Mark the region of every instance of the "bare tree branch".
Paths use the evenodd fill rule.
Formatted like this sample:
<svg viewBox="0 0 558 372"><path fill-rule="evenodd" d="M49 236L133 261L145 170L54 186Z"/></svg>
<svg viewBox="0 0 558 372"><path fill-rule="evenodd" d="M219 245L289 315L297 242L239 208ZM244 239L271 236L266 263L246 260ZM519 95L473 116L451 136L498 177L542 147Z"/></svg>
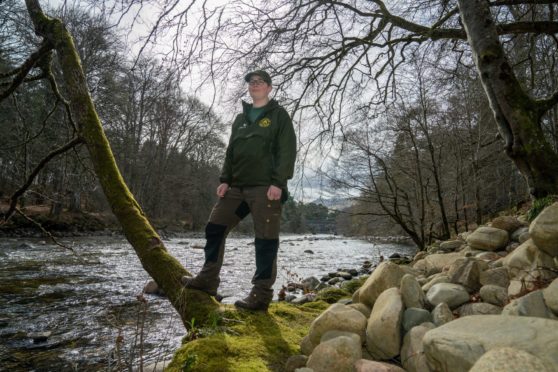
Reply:
<svg viewBox="0 0 558 372"><path fill-rule="evenodd" d="M535 102L538 107L538 108L540 115L544 114L545 113L553 107L558 104L558 90L557 90L548 98L536 101Z"/></svg>
<svg viewBox="0 0 558 372"><path fill-rule="evenodd" d="M77 253L72 247L65 245L61 243L47 230L42 226L42 224L32 218L24 213L21 209L16 207L15 211L28 221L32 223L40 229L43 233L43 234L49 238L57 245L72 252L72 253L78 257L79 257Z"/></svg>
<svg viewBox="0 0 558 372"><path fill-rule="evenodd" d="M147 46L151 41L153 37L154 37L161 26L161 22L169 15L173 12L174 9L178 6L181 1L180 0L176 0L173 4L160 14L150 32L139 51L136 59L132 67L134 69L138 62L140 57ZM184 17L196 2L196 0L192 0L186 10L180 13L177 17L182 18Z"/></svg>
<svg viewBox="0 0 558 372"><path fill-rule="evenodd" d="M12 94L25 79L30 70L38 63L40 59L52 49L52 44L46 42L41 45L39 49L34 52L24 61L22 65L15 69L14 71L17 71L9 87L5 90L0 93L0 102Z"/></svg>
<svg viewBox="0 0 558 372"><path fill-rule="evenodd" d="M467 36L464 29L459 29L439 28L445 21L458 13L457 8L449 12L431 27L423 26L409 21L401 17L391 14L388 10L383 1L375 0L374 2L379 6L379 10L384 18L392 24L406 30L428 38L433 40L444 39L454 39L467 40ZM519 34L529 33L555 35L558 31L558 22L546 21L535 21L531 22L517 22L506 24L497 25L496 30L498 35Z"/></svg>
<svg viewBox="0 0 558 372"><path fill-rule="evenodd" d="M557 2L554 0L495 0L489 2L489 6L515 5L528 4L528 5L545 4L554 4Z"/></svg>
<svg viewBox="0 0 558 372"><path fill-rule="evenodd" d="M47 76L43 73L37 75L29 77L27 77L21 82L25 83L37 81L45 78ZM12 83L8 82L3 82L5 83L0 83L0 86L4 87L7 86L11 86Z"/></svg>
<svg viewBox="0 0 558 372"><path fill-rule="evenodd" d="M67 117L75 133L77 133L78 129L73 117L70 106L69 102L63 97L58 87L54 74L53 74L50 61L42 66L43 71L47 78L50 84L51 89L56 97L58 102L59 100L64 105Z"/></svg>
<svg viewBox="0 0 558 372"><path fill-rule="evenodd" d="M48 120L55 112L58 106L59 100L57 100L53 105L53 106L42 121L41 127L36 134L31 136L24 141L11 146L4 147L0 147L3 150L12 150L27 144L38 138L43 132L46 126ZM22 115L16 102L17 102L14 95L14 104L19 115L22 117Z"/></svg>
<svg viewBox="0 0 558 372"><path fill-rule="evenodd" d="M529 33L538 34L556 35L558 32L558 22L548 21L536 21L532 22L517 22L506 24L501 24L496 27L497 33L499 35L507 35L512 34L516 35Z"/></svg>

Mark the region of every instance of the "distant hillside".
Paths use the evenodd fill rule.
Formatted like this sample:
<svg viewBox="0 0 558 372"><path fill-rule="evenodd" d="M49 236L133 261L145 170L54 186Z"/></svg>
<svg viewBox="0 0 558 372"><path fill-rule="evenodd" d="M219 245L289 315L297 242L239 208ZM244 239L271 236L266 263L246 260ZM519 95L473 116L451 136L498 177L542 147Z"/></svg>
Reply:
<svg viewBox="0 0 558 372"><path fill-rule="evenodd" d="M352 204L352 200L349 198L342 197L338 197L332 196L334 197L326 198L319 198L312 201L310 202L319 205L323 205L329 209L341 210L350 207Z"/></svg>

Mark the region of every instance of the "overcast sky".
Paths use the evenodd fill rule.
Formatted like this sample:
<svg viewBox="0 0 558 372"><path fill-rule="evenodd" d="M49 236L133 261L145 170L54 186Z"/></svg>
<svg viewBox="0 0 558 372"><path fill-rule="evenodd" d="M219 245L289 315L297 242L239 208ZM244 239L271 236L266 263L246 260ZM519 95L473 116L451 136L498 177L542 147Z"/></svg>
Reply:
<svg viewBox="0 0 558 372"><path fill-rule="evenodd" d="M213 84L200 84L203 78L202 73L199 69L194 67L191 74L183 77L182 86L185 92L193 93L206 104L211 105L214 111L226 122L231 122L240 110L240 103L238 99L230 100L231 95L237 97L243 93L243 99L249 100L246 89L246 85L241 81L223 81L217 82L217 91L213 90ZM320 174L319 168L324 172L330 165L329 158L332 154L327 152L318 156L312 154L306 158L303 165L301 158L297 164L297 173L294 179L289 182L289 188L295 199L306 202L323 199L337 198L347 196L331 190L327 178ZM113 17L113 22L119 22L119 28L121 36L130 49L130 59L135 58L144 44L143 40L149 33L163 9L152 2L144 2L142 10L137 6L130 9L127 14L120 18ZM167 32L166 36L159 34L154 43L149 43L141 53L152 58L158 58L172 48L172 44L175 39L175 34ZM101 1L93 2L96 7L91 7L91 1L83 0L40 0L43 7L57 8L65 3L68 7L75 4L81 7L88 7L94 12L101 12L100 5ZM310 123L300 117L294 117L294 121L301 126L297 132L303 137L309 132L311 132ZM205 5L211 8L227 4L226 0L208 0ZM177 10L182 9L191 3L188 1L183 1ZM196 16L189 23L190 27L196 27ZM223 133L223 139L227 141L229 133ZM192 15L198 10L193 9Z"/></svg>

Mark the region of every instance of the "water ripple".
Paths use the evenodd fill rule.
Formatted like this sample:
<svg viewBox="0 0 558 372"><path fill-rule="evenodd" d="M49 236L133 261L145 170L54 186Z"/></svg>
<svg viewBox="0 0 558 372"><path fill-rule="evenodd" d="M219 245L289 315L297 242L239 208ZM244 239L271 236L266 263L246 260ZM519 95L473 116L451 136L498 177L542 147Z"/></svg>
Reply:
<svg viewBox="0 0 558 372"><path fill-rule="evenodd" d="M135 364L138 357L137 332L137 320L142 305L135 299L150 278L144 270L129 243L121 238L93 237L68 240L62 243L72 245L80 255L79 259L65 250L38 240L4 239L0 244L0 370L88 370L106 369L109 363L115 364L119 356L116 350L117 337L122 340L120 359L131 358ZM414 247L392 244L374 244L364 241L326 236L284 236L281 241L278 259L278 278L274 289L278 289L294 277L318 276L342 268L358 268L364 260L376 261L380 254L388 256L392 253L413 254ZM181 322L174 310L164 298L147 296L148 301L144 359L148 361L168 357L179 344L184 332ZM249 293L255 262L253 238L228 238L219 292L227 296L223 302L231 303ZM181 238L165 241L166 248L194 274L200 269L204 259L203 249L194 248L204 245L204 240L199 238L187 239ZM52 332L47 342L35 345L28 332ZM313 254L304 252L311 249Z"/></svg>

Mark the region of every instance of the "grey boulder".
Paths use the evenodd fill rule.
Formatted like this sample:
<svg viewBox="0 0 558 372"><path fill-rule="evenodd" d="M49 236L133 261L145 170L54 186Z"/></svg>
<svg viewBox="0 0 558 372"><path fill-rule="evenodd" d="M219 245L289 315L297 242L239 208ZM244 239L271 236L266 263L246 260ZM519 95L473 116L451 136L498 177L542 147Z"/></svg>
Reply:
<svg viewBox="0 0 558 372"><path fill-rule="evenodd" d="M367 319L360 311L342 304L336 303L331 306L313 321L310 327L308 335L310 341L314 346L318 345L323 334L329 331L334 330L350 332L355 333L361 337L361 342L365 341L365 332L367 323Z"/></svg>
<svg viewBox="0 0 558 372"><path fill-rule="evenodd" d="M495 371L516 372L534 371L541 372L551 372L552 370L548 368L542 360L535 356L523 350L511 347L503 347L490 350L481 356L475 363L469 372L491 372Z"/></svg>
<svg viewBox="0 0 558 372"><path fill-rule="evenodd" d="M417 280L414 276L409 274L405 274L401 280L400 290L403 302L406 308L424 308L426 301L424 293L420 285Z"/></svg>
<svg viewBox="0 0 558 372"><path fill-rule="evenodd" d="M449 278L450 283L459 284L466 288L469 293L472 293L478 291L480 287L480 273L487 268L486 263L473 258L459 258L451 265L447 274Z"/></svg>
<svg viewBox="0 0 558 372"><path fill-rule="evenodd" d="M481 285L494 285L506 288L508 287L510 282L507 268L503 267L498 267L496 268L489 269L481 272L479 280Z"/></svg>
<svg viewBox="0 0 558 372"><path fill-rule="evenodd" d="M428 322L432 322L432 318L430 312L424 309L420 308L407 308L404 312L403 317L402 324L404 332L408 332L410 330L414 327Z"/></svg>
<svg viewBox="0 0 558 372"><path fill-rule="evenodd" d="M496 285L486 285L480 288L480 295L483 301L494 305L502 307L506 305L509 301L507 289Z"/></svg>
<svg viewBox="0 0 558 372"><path fill-rule="evenodd" d="M475 249L487 251L496 251L505 248L508 242L509 238L508 232L504 230L492 227L479 227L472 233L467 237L467 242L472 249Z"/></svg>
<svg viewBox="0 0 558 372"><path fill-rule="evenodd" d="M376 268L370 276L360 288L359 293L359 302L363 303L372 308L376 300L386 289L395 287L399 288L400 283L405 273L398 265L385 260Z"/></svg>
<svg viewBox="0 0 558 372"><path fill-rule="evenodd" d="M502 307L487 303L477 302L479 303L468 303L461 306L456 310L460 317L470 316L475 315L481 315L498 314L502 313Z"/></svg>
<svg viewBox="0 0 558 372"><path fill-rule="evenodd" d="M554 312L555 315L558 315L558 279L555 279L548 287L543 290L543 296L545 303L550 310Z"/></svg>
<svg viewBox="0 0 558 372"><path fill-rule="evenodd" d="M558 201L543 210L530 225L529 232L531 238L539 249L543 251L552 257L558 256Z"/></svg>
<svg viewBox="0 0 558 372"><path fill-rule="evenodd" d="M409 372L428 372L430 369L427 363L423 350L423 338L426 332L436 327L431 323L426 323L422 325L414 327L405 335L400 355L402 364L405 370Z"/></svg>
<svg viewBox="0 0 558 372"><path fill-rule="evenodd" d="M307 362L307 367L312 369L315 372L346 371L355 371L354 363L362 358L361 345L353 338L344 336L340 336L322 343L321 343L314 349Z"/></svg>
<svg viewBox="0 0 558 372"><path fill-rule="evenodd" d="M454 319L452 311L450 309L446 303L442 302L437 305L432 311L431 316L432 314L432 319L435 326L440 326L444 324L453 320Z"/></svg>
<svg viewBox="0 0 558 372"><path fill-rule="evenodd" d="M499 315L475 315L457 319L442 326L427 332L423 339L423 345L427 360L432 369L438 371L464 372L469 371L478 359L486 352L494 348L507 347L514 347L525 351L539 358L547 366L558 366L558 336L558 322L553 320L529 317L518 317Z"/></svg>
<svg viewBox="0 0 558 372"><path fill-rule="evenodd" d="M378 298L372 310L366 329L366 347L369 353L377 360L387 360L399 355L401 344L401 325L404 308L399 289L395 288L391 288L384 291Z"/></svg>
<svg viewBox="0 0 558 372"><path fill-rule="evenodd" d="M555 318L554 314L551 311L546 305L542 290L537 290L514 300L504 307L503 314L510 315L534 317L549 318Z"/></svg>
<svg viewBox="0 0 558 372"><path fill-rule="evenodd" d="M438 283L431 287L425 296L431 305L435 306L443 302L445 303L452 309L456 308L464 303L469 302L469 294L466 289L462 286L458 284L446 283Z"/></svg>

